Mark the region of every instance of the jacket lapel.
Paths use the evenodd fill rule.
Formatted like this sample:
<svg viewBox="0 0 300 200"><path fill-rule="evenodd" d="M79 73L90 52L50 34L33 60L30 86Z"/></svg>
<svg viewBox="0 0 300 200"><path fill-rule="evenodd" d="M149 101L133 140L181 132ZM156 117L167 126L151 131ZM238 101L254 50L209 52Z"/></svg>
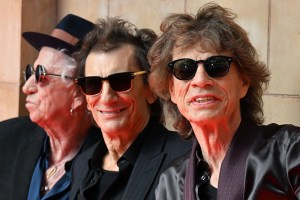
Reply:
<svg viewBox="0 0 300 200"><path fill-rule="evenodd" d="M218 186L218 190L217 199L228 200L239 200L243 199L244 188L245 172L246 163L250 149L255 140L259 133L259 127L252 123L248 123L243 120L235 135L232 141L224 159L221 166L219 181Z"/></svg>
<svg viewBox="0 0 300 200"><path fill-rule="evenodd" d="M13 198L11 199L22 199L27 196L31 179L32 174L38 159L39 159L41 152L43 148L44 142L46 135L44 131L39 127L38 127L33 130L32 129L32 134L27 134L31 136L24 143L24 145L17 150L16 162L16 166L19 168L15 171L13 179L13 187L11 188L19 188L12 194Z"/></svg>
<svg viewBox="0 0 300 200"><path fill-rule="evenodd" d="M72 174L72 183L71 187L69 200L72 200L77 198L78 192L83 182L85 177L88 176L90 167L89 166L89 161L91 158L94 152L99 148L100 144L98 142L97 144L93 144L93 146L83 152L79 152L81 153L74 159L71 170ZM101 134L99 133L98 133L99 135Z"/></svg>
<svg viewBox="0 0 300 200"><path fill-rule="evenodd" d="M154 128L149 134L147 140L146 140L142 149L135 164L124 195L123 198L125 200L135 200L146 199L146 195L148 194L150 187L154 184L154 180L161 166L164 156L163 148L167 135L158 130ZM139 188L138 190L135 188Z"/></svg>
<svg viewBox="0 0 300 200"><path fill-rule="evenodd" d="M197 161L196 154L196 150L199 145L198 142L195 137L192 139L193 143L190 159L189 157L189 159L186 171L186 173L184 181L184 199L189 200L193 200L197 199L195 196L195 187L197 175L196 170Z"/></svg>
<svg viewBox="0 0 300 200"><path fill-rule="evenodd" d="M91 127L87 136L78 154L74 159L72 163L71 171L72 175L71 174L72 181L69 200L76 199L79 191L80 185L84 180L85 176L87 176L89 172L89 161L95 151L100 151L97 149L99 149L101 145L100 144L104 142L103 138L102 137L101 131L99 128Z"/></svg>
<svg viewBox="0 0 300 200"><path fill-rule="evenodd" d="M245 171L246 163L250 149L256 138L259 133L258 127L252 123L248 123L243 120L235 135L232 141L224 159L221 166L221 170L219 179L217 197L218 200L239 200L243 199L244 187ZM195 179L197 175L196 170L196 159L195 155L196 149L198 145L197 141L193 143L193 147L187 168L186 173L184 191L184 195L186 200L193 200L197 199L195 195L195 186L196 182Z"/></svg>

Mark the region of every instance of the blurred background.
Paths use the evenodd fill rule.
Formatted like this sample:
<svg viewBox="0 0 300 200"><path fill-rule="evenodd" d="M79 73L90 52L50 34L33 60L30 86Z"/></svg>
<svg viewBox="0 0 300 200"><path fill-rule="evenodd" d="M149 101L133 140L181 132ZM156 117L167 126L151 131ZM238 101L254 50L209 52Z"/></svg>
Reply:
<svg viewBox="0 0 300 200"><path fill-rule="evenodd" d="M25 99L21 89L23 84L23 71L27 63L33 63L38 53L20 36L23 31L35 31L50 34L57 22L67 14L72 13L94 22L99 18L110 16L119 16L132 22L139 28L153 28L159 35L159 26L162 19L171 13L191 13L195 14L202 5L211 1L205 0L82 0L0 0L0 35L2 39L0 50L1 59L0 66L0 121L10 118L28 114L24 105ZM265 123L275 122L280 124L289 123L300 125L300 24L300 0L217 0L215 2L230 9L238 15L237 22L246 29L252 42L257 49L261 59L268 65L272 73L272 78L268 89L264 95L264 101Z"/></svg>

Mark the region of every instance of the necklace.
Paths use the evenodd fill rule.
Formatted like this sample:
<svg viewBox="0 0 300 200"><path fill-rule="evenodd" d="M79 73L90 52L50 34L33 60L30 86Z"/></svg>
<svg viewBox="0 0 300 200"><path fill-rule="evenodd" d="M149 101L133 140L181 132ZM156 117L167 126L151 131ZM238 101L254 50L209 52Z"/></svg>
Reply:
<svg viewBox="0 0 300 200"><path fill-rule="evenodd" d="M43 183L40 190L42 195L44 195L51 190L51 189L55 184L63 175L65 172L65 168L64 164L66 163L62 163L55 166L53 166L49 168L45 171L45 175L43 181Z"/></svg>
<svg viewBox="0 0 300 200"><path fill-rule="evenodd" d="M52 177L57 171L57 166L54 166L52 167L46 171L46 178L48 179Z"/></svg>
<svg viewBox="0 0 300 200"><path fill-rule="evenodd" d="M43 195L49 191L49 187L47 186L41 186L41 192Z"/></svg>

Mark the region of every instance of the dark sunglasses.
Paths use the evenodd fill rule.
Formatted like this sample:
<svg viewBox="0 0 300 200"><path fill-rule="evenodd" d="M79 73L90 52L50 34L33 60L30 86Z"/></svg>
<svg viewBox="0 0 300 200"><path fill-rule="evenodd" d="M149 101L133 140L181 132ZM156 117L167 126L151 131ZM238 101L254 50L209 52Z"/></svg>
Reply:
<svg viewBox="0 0 300 200"><path fill-rule="evenodd" d="M195 75L197 71L198 66L199 62L204 64L204 68L206 72L209 76L214 78L219 77L225 76L228 72L230 67L230 65L233 60L233 58L225 56L212 56L204 60L195 60L187 58L179 59L168 63L168 65L171 70L171 71L176 78L180 80L191 80Z"/></svg>
<svg viewBox="0 0 300 200"><path fill-rule="evenodd" d="M35 77L36 83L43 82L46 76L50 76L63 77L61 76L63 75L54 74L50 73L46 73L45 67L41 65L37 65L36 70L35 72L31 64L28 64L25 69L24 74L25 83L31 76L31 75L35 74ZM63 76L64 78L70 79L74 79L73 77L67 76Z"/></svg>
<svg viewBox="0 0 300 200"><path fill-rule="evenodd" d="M119 92L125 92L130 90L132 86L131 80L136 76L148 73L145 71L139 71L137 72L124 72L120 73L112 74L107 77L103 78L99 76L80 77L75 79L75 83L79 86L82 92L86 95L97 95L101 93L102 89L102 81L107 79L110 85L110 86L114 91Z"/></svg>

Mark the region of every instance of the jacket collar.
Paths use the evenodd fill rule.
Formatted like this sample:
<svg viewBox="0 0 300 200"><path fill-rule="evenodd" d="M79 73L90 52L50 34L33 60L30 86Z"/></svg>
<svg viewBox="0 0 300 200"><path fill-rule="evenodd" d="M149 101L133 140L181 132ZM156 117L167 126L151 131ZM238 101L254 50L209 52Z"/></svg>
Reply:
<svg viewBox="0 0 300 200"><path fill-rule="evenodd" d="M245 170L246 163L249 152L253 143L254 143L255 139L259 133L258 126L253 123L248 121L242 120L240 125L232 140L227 153L222 163L221 167L219 180L218 187L218 195L217 199L228 200L236 200L243 199L244 186ZM196 139L193 141L193 145L190 159L189 160L186 172L184 187L184 199L189 200L197 200L195 192L196 180L197 177L196 168L198 160L196 156L196 151L199 145Z"/></svg>
<svg viewBox="0 0 300 200"><path fill-rule="evenodd" d="M137 159L132 172L131 177L128 182L126 190L122 199L146 199L146 195L148 194L150 189L154 182L156 175L161 168L161 164L165 158L165 154L163 151L167 138L167 135L165 129L162 125L158 123L158 120L153 119L149 122L151 123L150 127L149 134L145 142ZM139 190L135 189L139 187Z"/></svg>

